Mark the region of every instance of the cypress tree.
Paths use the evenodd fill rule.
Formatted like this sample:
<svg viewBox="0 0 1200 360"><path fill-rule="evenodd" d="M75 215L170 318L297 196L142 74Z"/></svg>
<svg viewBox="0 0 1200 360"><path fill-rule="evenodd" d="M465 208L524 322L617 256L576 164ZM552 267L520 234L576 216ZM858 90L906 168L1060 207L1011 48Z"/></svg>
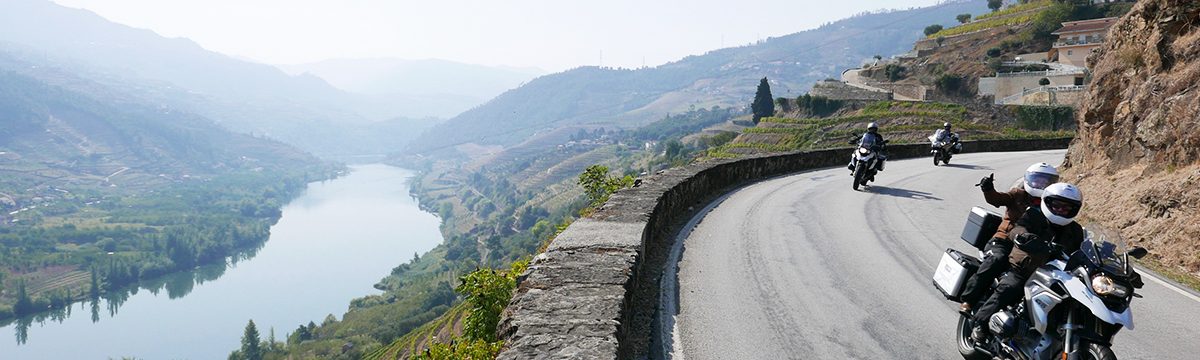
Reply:
<svg viewBox="0 0 1200 360"><path fill-rule="evenodd" d="M761 79L756 92L755 98L751 106L753 114L753 122L758 123L761 118L766 117L774 116L774 103L769 84L768 79L765 77Z"/></svg>
<svg viewBox="0 0 1200 360"><path fill-rule="evenodd" d="M242 339L241 354L241 359L250 360L262 360L262 350L260 346L260 341L259 334L253 321L251 319L245 329L244 335Z"/></svg>

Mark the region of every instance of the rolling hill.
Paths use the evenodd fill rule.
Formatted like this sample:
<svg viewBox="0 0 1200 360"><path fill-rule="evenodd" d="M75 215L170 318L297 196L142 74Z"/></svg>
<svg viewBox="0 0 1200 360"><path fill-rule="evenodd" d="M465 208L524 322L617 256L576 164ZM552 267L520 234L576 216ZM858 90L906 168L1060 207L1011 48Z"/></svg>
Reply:
<svg viewBox="0 0 1200 360"><path fill-rule="evenodd" d="M651 68L631 69L584 67L541 77L438 125L408 147L408 153L429 153L463 144L513 146L536 134L550 134L552 129L584 125L598 126L636 127L671 113L716 105L741 107L748 103L760 78L768 76L776 96L794 97L806 92L814 81L838 75L842 69L854 67L875 55L887 55L907 52L912 42L922 37L922 28L933 23L949 24L958 13L986 13L985 1L960 1L919 9L865 14L834 22L817 28L740 47L721 49Z"/></svg>
<svg viewBox="0 0 1200 360"><path fill-rule="evenodd" d="M311 75L291 76L272 66L243 61L206 50L190 40L178 38L168 39L148 30L134 28L111 22L89 11L64 7L46 0L7 0L0 3L0 49L35 65L53 65L109 87L137 93L149 100L204 116L234 131L266 136L293 144L319 155L336 155L389 152L399 149L405 140L414 137L431 124L427 121L407 121L398 106L383 100L342 91ZM384 120L413 125L392 133L383 133L371 128L373 123ZM361 141L362 133L381 138Z"/></svg>

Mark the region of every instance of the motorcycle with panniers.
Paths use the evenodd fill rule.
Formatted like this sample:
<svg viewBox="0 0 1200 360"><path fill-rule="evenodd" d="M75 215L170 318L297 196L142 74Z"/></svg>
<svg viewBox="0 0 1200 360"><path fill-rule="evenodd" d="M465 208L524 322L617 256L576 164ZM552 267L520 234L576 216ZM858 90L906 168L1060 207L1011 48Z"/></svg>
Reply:
<svg viewBox="0 0 1200 360"><path fill-rule="evenodd" d="M874 177L878 172L883 170L887 158L886 153L886 145L889 140L884 140L877 144L858 144L851 158L852 160L849 166L853 180L852 188L857 191L860 186L866 186L868 182L874 181ZM849 143L854 144L853 140Z"/></svg>
<svg viewBox="0 0 1200 360"><path fill-rule="evenodd" d="M957 134L952 133L945 139L939 140L935 134L928 137L930 144L930 152L933 157L934 166L938 166L939 161L944 165L948 165L952 155L960 153L962 149L962 144Z"/></svg>
<svg viewBox="0 0 1200 360"><path fill-rule="evenodd" d="M1115 360L1116 356L1111 349L1113 339L1121 329L1134 329L1130 305L1133 298L1142 296L1134 291L1142 286L1141 278L1130 265L1129 257L1140 258L1147 254L1146 249L1138 247L1128 250L1119 234L1099 226L1086 226L1084 239L1079 251L1069 254L1059 251L1053 259L1036 270L1025 283L1022 300L995 313L985 325L991 334L981 341L972 340L973 312L981 304L973 304L971 312L960 314L956 330L956 345L963 358L969 360L998 359L1027 360ZM967 279L979 268L979 258L948 248L940 261L933 277L933 285L949 300L958 302ZM984 246L1000 224L1001 216L975 206L971 212L961 238L979 251L981 258Z"/></svg>

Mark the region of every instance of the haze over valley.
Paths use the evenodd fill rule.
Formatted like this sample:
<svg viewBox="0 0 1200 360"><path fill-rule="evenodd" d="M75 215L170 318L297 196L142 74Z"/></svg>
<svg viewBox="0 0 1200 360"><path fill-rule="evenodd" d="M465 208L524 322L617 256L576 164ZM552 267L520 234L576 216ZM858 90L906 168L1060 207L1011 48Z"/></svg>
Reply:
<svg viewBox="0 0 1200 360"><path fill-rule="evenodd" d="M435 2L283 0L0 0L0 335L1 358L368 359L667 358L774 358L816 347L840 357L885 357L911 350L937 358L952 352L954 305L926 283L942 249L965 246L954 238L968 209L982 203L973 181L990 173L1007 181L1034 158L1061 165L1064 181L1078 181L1088 195L1087 221L1110 226L1151 254L1136 265L1154 284L1132 308L1148 318L1145 332L1113 340L1117 353L1163 357L1193 352L1196 327L1200 265L1188 224L1193 200L1189 137L1172 135L1195 110L1182 105L1194 96L1200 8L1174 0L1109 1L1025 0L923 0L611 2ZM847 140L861 135L869 122L888 138L895 158L872 185L852 163L846 176ZM950 123L972 153L928 167L929 134ZM799 282L804 276L833 280L855 261L886 262L861 267L891 269L886 282L847 278L832 292L828 280ZM892 313L919 303L921 311L880 317L848 304L885 302ZM728 329L704 324L738 321L739 347L722 346ZM1159 185L1112 191L1115 174ZM843 343L804 330L847 328ZM875 298L869 285L895 290L896 299ZM899 218L899 214L931 214L929 219ZM1144 120L1126 104L1153 115Z"/></svg>

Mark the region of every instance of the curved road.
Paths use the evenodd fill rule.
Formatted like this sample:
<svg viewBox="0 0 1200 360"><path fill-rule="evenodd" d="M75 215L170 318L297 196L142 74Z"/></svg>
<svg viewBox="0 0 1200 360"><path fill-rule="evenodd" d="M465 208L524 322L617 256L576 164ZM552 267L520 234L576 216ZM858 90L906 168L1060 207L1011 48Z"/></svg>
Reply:
<svg viewBox="0 0 1200 360"><path fill-rule="evenodd" d="M852 191L846 168L805 172L752 184L725 196L693 219L694 226L681 234L677 284L678 303L667 301L668 314L677 312L669 307L678 306L677 315L663 318L674 359L960 359L954 344L956 305L944 299L931 284L931 275L943 251L948 247L975 252L958 238L971 206L987 206L974 184L993 171L998 178L1016 180L1029 164L1040 161L1059 163L1064 151L1037 152L964 154L953 159L951 166L934 168L929 158L890 162L873 187L863 192ZM1116 337L1114 350L1121 359L1196 359L1200 354L1200 299L1192 293L1172 289L1157 281L1148 281L1141 298L1133 302L1136 330L1124 330Z"/></svg>

